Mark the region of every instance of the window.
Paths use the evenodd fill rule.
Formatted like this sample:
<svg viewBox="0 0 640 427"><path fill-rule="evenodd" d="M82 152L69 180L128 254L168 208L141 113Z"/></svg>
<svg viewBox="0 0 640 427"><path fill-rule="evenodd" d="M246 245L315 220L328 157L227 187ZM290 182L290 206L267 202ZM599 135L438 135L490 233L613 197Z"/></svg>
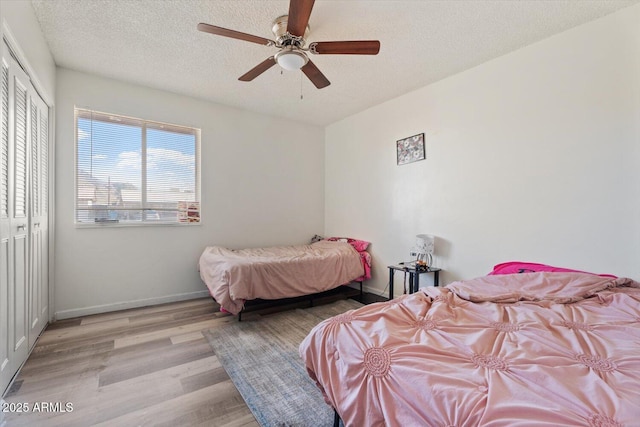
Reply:
<svg viewBox="0 0 640 427"><path fill-rule="evenodd" d="M75 108L76 134L76 224L94 224L195 223L200 221L200 195L199 164L200 130L196 129Z"/></svg>

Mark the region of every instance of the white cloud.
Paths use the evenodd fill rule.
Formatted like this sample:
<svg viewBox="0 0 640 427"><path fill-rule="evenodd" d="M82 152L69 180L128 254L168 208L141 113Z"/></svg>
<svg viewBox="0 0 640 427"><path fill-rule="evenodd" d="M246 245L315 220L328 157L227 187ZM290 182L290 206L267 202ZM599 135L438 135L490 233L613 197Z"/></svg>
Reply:
<svg viewBox="0 0 640 427"><path fill-rule="evenodd" d="M117 169L122 170L134 169L139 171L141 166L141 156L139 152L135 151L127 151L119 153L118 160L116 167Z"/></svg>
<svg viewBox="0 0 640 427"><path fill-rule="evenodd" d="M176 188L182 191L193 190L195 183L195 156L175 150L156 148L150 148L147 153L147 174L149 189L155 191L167 191L171 188ZM140 185L142 160L140 151L124 151L119 153L112 167L104 164L99 169L94 169L94 175L105 180L109 179L113 182L131 183L137 187Z"/></svg>
<svg viewBox="0 0 640 427"><path fill-rule="evenodd" d="M78 141L83 141L89 138L91 134L89 132L85 131L82 129L78 129L78 136L77 134Z"/></svg>
<svg viewBox="0 0 640 427"><path fill-rule="evenodd" d="M168 167L172 169L176 167L189 167L192 169L194 162L195 156L174 150L159 148L150 148L147 153L148 156L147 169L164 168Z"/></svg>

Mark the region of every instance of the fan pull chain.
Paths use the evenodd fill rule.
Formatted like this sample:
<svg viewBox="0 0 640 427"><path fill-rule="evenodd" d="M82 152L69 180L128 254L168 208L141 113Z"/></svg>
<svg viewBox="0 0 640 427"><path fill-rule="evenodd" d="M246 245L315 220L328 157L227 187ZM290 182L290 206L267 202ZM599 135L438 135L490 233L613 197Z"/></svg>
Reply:
<svg viewBox="0 0 640 427"><path fill-rule="evenodd" d="M302 72L300 72L300 100L303 100L303 83Z"/></svg>

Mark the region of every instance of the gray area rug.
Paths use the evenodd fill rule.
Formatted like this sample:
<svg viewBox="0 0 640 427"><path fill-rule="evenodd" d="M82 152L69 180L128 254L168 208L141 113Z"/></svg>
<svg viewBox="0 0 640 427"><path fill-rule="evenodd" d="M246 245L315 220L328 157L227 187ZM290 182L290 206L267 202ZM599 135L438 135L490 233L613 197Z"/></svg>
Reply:
<svg viewBox="0 0 640 427"><path fill-rule="evenodd" d="M353 300L341 300L329 304L303 309L297 309L264 316L243 316L243 321L229 324L222 327L206 331L205 335L218 358L260 425L264 427L281 426L310 427L333 426L334 411L325 403L320 391L308 375L298 352L299 345L313 327L322 320L363 305Z"/></svg>

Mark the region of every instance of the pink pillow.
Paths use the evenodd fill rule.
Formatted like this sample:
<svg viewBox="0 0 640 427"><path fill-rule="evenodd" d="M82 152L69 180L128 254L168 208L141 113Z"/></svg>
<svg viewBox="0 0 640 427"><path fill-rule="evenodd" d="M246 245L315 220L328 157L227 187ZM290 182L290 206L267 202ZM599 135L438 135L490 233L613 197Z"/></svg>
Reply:
<svg viewBox="0 0 640 427"><path fill-rule="evenodd" d="M370 242L365 241L351 238L337 237L330 237L323 240L332 241L340 241L348 243L355 249L359 252L362 252L366 250L370 243Z"/></svg>
<svg viewBox="0 0 640 427"><path fill-rule="evenodd" d="M574 272L592 274L604 277L617 278L617 276L606 274L599 274L576 270L550 266L543 264L514 261L495 265L492 272L488 273L490 275L511 274L537 272Z"/></svg>

